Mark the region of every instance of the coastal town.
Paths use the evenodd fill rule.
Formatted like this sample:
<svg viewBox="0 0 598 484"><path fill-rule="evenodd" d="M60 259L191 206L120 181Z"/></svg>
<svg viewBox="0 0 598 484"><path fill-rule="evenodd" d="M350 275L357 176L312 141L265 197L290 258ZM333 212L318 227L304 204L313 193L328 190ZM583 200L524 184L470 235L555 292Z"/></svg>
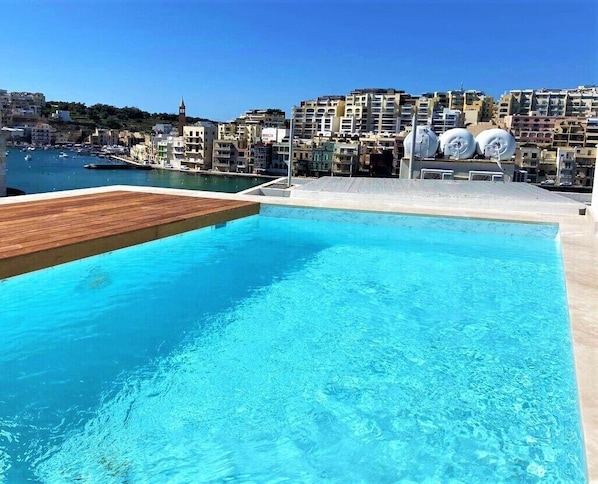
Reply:
<svg viewBox="0 0 598 484"><path fill-rule="evenodd" d="M292 156L292 175L310 177L333 176L365 176L419 178L507 180L565 187L589 188L593 185L598 139L598 86L580 86L576 88L510 90L497 100L478 90L453 90L415 95L396 89L356 89L345 95L326 95L299 101L289 114L280 109L253 109L228 122L188 119L184 99L180 101L176 122L156 123L146 132L110 128L99 123L91 129L79 129L68 110L59 109L60 103L48 101L42 93L0 91L0 120L6 145L26 149L54 147L110 157L152 168L196 172L285 176L289 170L288 159ZM406 164L411 145L407 142L414 125L418 128L413 149L416 160ZM481 145L478 136L488 138L491 133L498 145ZM0 176L4 181L5 152L2 148L0 155Z"/></svg>

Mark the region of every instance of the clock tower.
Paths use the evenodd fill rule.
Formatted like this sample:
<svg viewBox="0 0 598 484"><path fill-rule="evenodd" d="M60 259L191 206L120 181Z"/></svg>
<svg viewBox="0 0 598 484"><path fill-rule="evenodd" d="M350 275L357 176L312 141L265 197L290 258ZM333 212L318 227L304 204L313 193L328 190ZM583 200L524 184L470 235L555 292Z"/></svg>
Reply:
<svg viewBox="0 0 598 484"><path fill-rule="evenodd" d="M183 128L185 124L186 120L186 117L185 106L183 98L182 97L181 102L179 107L178 128L178 134L179 136L183 136Z"/></svg>

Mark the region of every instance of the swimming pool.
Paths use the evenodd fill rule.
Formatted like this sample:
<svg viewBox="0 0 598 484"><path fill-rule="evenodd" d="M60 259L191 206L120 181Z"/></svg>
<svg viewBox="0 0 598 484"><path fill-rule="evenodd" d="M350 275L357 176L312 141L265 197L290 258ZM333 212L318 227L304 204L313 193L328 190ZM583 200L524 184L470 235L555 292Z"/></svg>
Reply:
<svg viewBox="0 0 598 484"><path fill-rule="evenodd" d="M137 482L149 478L156 482L247 481L443 482L514 481L584 481L584 464L566 300L557 230L552 226L264 206L260 215L1 281L0 286L0 385L0 481L81 482Z"/></svg>

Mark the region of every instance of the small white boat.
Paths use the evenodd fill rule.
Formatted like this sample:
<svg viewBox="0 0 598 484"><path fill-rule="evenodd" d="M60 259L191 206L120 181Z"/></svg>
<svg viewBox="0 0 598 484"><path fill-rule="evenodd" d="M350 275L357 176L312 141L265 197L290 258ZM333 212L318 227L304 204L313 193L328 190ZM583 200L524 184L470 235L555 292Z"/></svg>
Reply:
<svg viewBox="0 0 598 484"><path fill-rule="evenodd" d="M28 161L32 159L32 156L28 154L27 155L26 154L24 158L27 162Z"/></svg>
<svg viewBox="0 0 598 484"><path fill-rule="evenodd" d="M59 157L63 158L67 158L68 156L69 155L64 152L60 152Z"/></svg>

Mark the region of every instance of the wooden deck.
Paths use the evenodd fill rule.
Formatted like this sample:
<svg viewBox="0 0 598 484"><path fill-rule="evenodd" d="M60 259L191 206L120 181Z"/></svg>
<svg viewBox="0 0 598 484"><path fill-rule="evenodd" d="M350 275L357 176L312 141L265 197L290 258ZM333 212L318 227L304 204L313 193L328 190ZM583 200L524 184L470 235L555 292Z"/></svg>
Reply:
<svg viewBox="0 0 598 484"><path fill-rule="evenodd" d="M259 203L139 192L114 191L109 192L36 201L0 205L0 279L40 269L199 228L212 225L259 213Z"/></svg>

